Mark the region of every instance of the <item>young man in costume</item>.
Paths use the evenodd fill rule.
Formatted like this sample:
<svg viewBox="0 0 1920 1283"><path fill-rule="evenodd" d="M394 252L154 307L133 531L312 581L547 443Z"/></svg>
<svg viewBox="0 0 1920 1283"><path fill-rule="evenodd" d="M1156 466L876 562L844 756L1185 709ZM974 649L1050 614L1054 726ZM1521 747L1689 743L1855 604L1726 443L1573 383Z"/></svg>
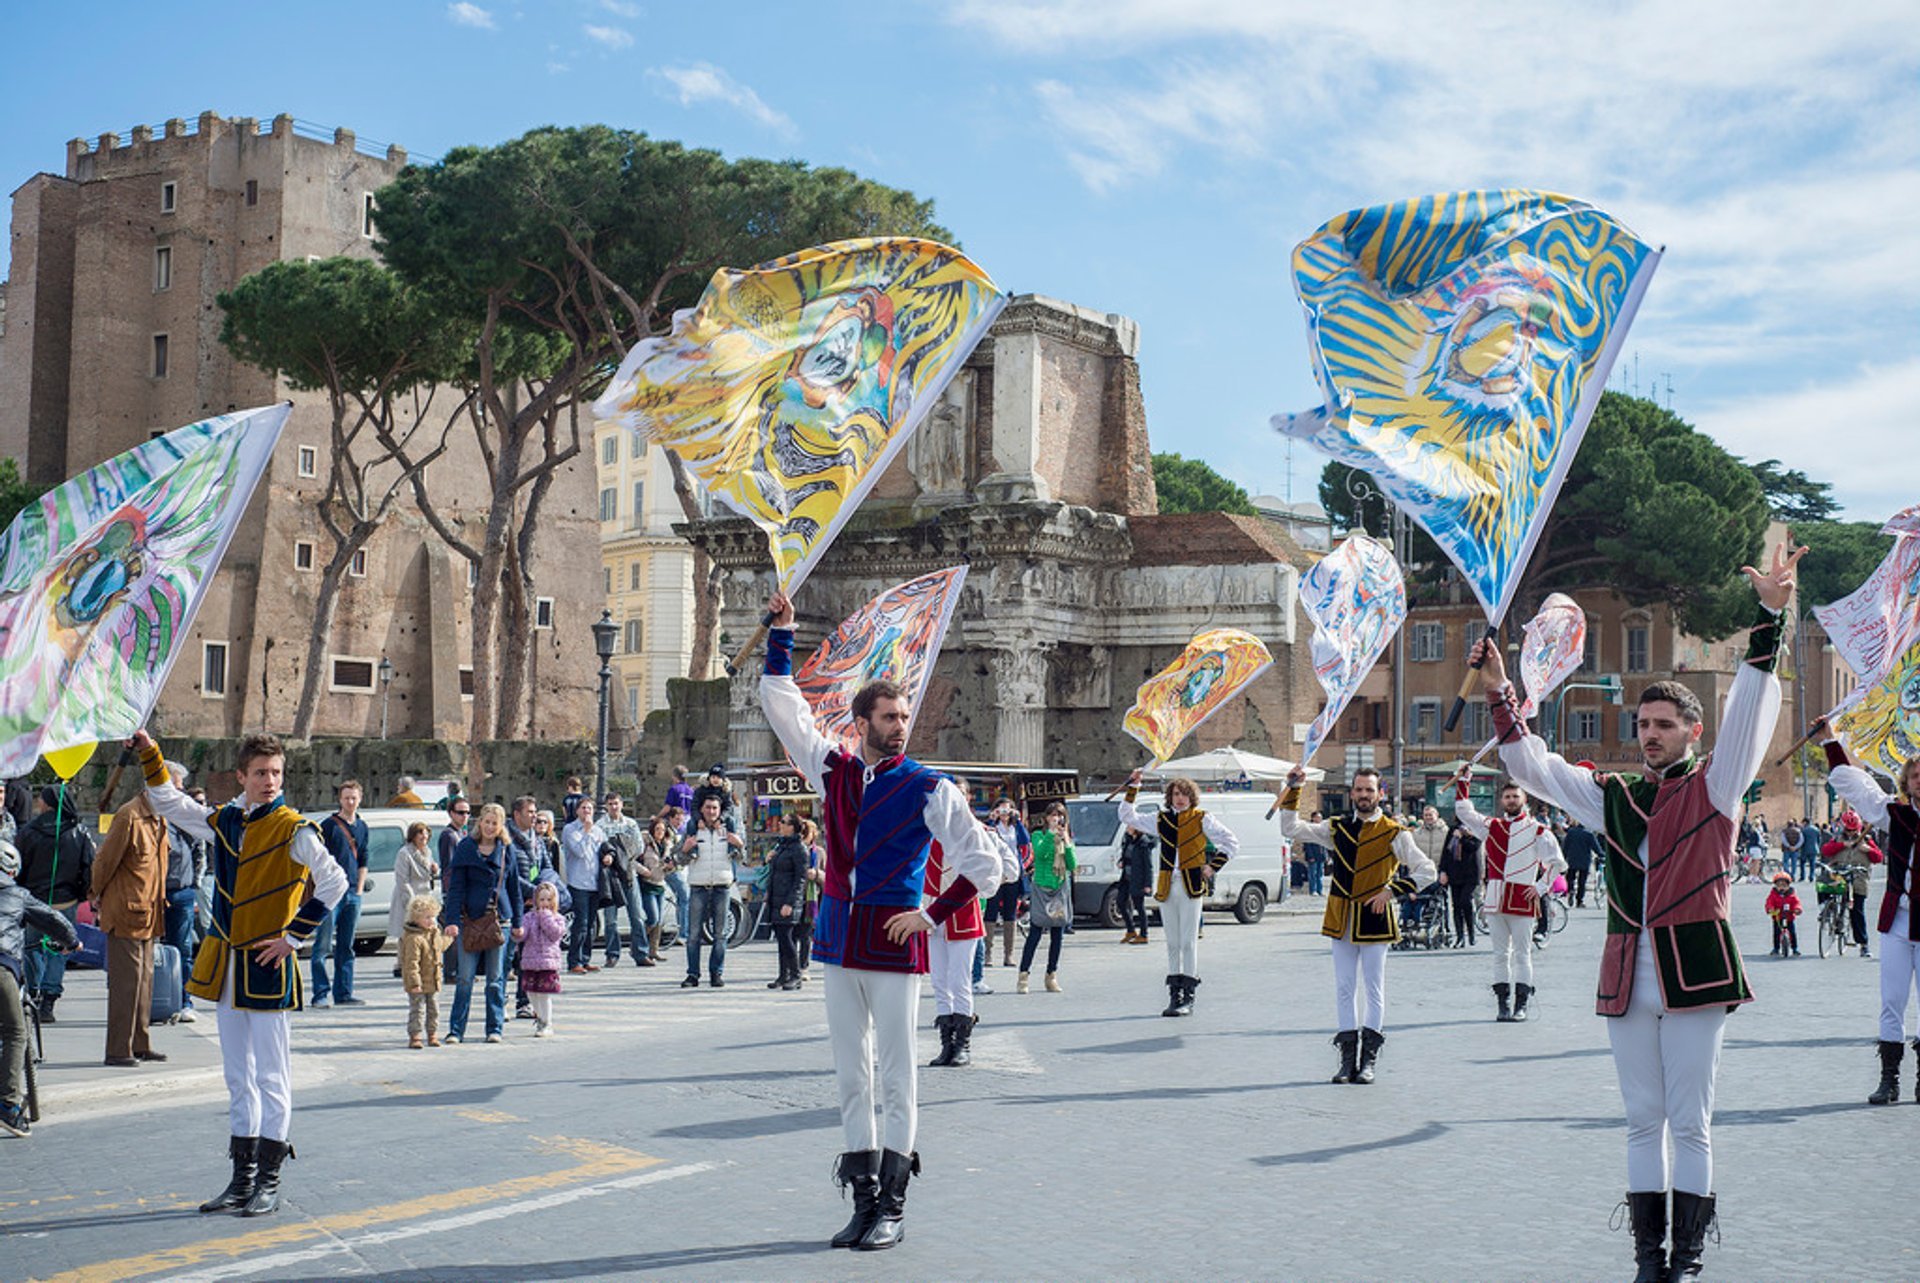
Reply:
<svg viewBox="0 0 1920 1283"><path fill-rule="evenodd" d="M1527 794L1511 780L1498 791L1501 814L1489 819L1480 815L1468 795L1468 781L1464 775L1456 781L1456 813L1463 828L1482 840L1485 863L1483 904L1487 910L1494 965L1493 991L1497 999L1497 1022L1525 1021L1528 1002L1533 992L1532 940L1540 896L1566 864L1557 841L1545 823L1529 813Z"/></svg>
<svg viewBox="0 0 1920 1283"><path fill-rule="evenodd" d="M1169 1003L1161 1015L1173 1018L1192 1014L1200 980L1197 959L1203 904L1218 870L1238 852L1238 837L1223 823L1199 808L1199 788L1192 779L1173 778L1164 785L1164 804L1156 816L1139 810L1135 804L1143 772L1137 769L1131 773L1119 811L1121 825L1159 834L1159 860L1153 895L1161 910L1163 934L1167 946Z"/></svg>
<svg viewBox="0 0 1920 1283"><path fill-rule="evenodd" d="M1305 778L1304 768L1294 767L1280 801L1281 833L1292 843L1313 842L1329 849L1327 900L1321 934L1330 938L1334 964L1337 1020L1334 1042L1341 1058L1333 1083L1370 1084L1384 1038L1386 953L1399 936L1394 897L1425 889L1438 874L1407 829L1381 810L1380 773L1369 766L1354 773L1348 790L1353 812L1318 823L1301 821L1298 810Z"/></svg>
<svg viewBox="0 0 1920 1283"><path fill-rule="evenodd" d="M871 1250L890 1248L903 1238L904 1205L910 1176L916 1173L917 1081L914 1036L920 975L928 971L928 933L999 886L1003 868L1000 847L973 815L958 785L905 756L912 709L903 689L889 682L871 682L855 694L850 707L861 743L852 754L818 732L811 708L791 677L794 615L789 598L776 592L767 605L771 629L760 699L769 723L790 757L819 795L827 855L812 956L823 965L825 999L846 1143L835 1173L853 1191L854 1214L831 1245ZM944 889L922 909L930 846L937 842L942 850ZM876 1126L876 1100L883 1114Z"/></svg>
<svg viewBox="0 0 1920 1283"><path fill-rule="evenodd" d="M936 1000L935 1024L941 1039L941 1052L929 1063L931 1067L963 1067L970 1064L970 1035L979 1018L974 1014L972 972L975 955L986 935L981 902L978 897L960 906L929 938L929 976ZM935 903L957 877L957 869L949 866L940 843L934 842L927 863L925 896ZM989 837L1001 861L1000 878L1003 886L1010 879L1017 888L1021 870L1012 849L996 837Z"/></svg>
<svg viewBox="0 0 1920 1283"><path fill-rule="evenodd" d="M139 758L153 811L190 835L209 841L215 882L211 932L198 948L187 992L214 1003L230 1107L232 1177L225 1191L200 1206L200 1212L236 1210L249 1217L271 1213L278 1207L281 1166L292 1153L289 1013L303 1006L296 951L348 889L345 872L329 852L317 826L286 805L282 792L284 753L277 739L260 733L242 740L237 761L243 795L216 810L195 802L174 785L159 748L143 729L129 741Z"/></svg>
<svg viewBox="0 0 1920 1283"><path fill-rule="evenodd" d="M1850 763L1838 741L1827 741L1825 748L1830 768L1829 785L1870 827L1884 827L1889 837L1885 853L1888 875L1876 922L1882 948L1879 962L1881 1000L1878 1047L1881 1070L1880 1086L1867 1098L1870 1104L1896 1104L1899 1098L1899 1072L1905 1049L1905 1011L1916 987L1920 987L1920 916L1912 912L1915 897L1920 895L1920 850L1915 850L1920 832L1920 755L1905 760L1900 775L1898 796L1887 795L1867 771ZM1916 1074L1915 1101L1920 1104L1920 1077ZM1916 1057L1920 1060L1920 1038L1915 1039Z"/></svg>
<svg viewBox="0 0 1920 1283"><path fill-rule="evenodd" d="M1734 1006L1752 1000L1730 922L1729 893L1743 793L1760 769L1778 718L1782 695L1776 675L1781 612L1793 597L1796 564L1806 549L1776 550L1768 573L1744 567L1762 605L1726 704L1711 754L1697 756L1703 710L1696 695L1680 682L1658 681L1641 692L1635 725L1646 768L1638 773L1606 773L1567 762L1525 729L1498 648L1483 641L1474 648L1504 764L1516 782L1606 837L1608 922L1598 987L1598 1013L1605 1017L1627 1119L1628 1205L1640 1283L1695 1279L1714 1212L1710 1126L1718 1059L1726 1016ZM1665 1147L1670 1137L1674 1151L1670 1181ZM1671 1253L1667 1249L1669 1185L1671 1189Z"/></svg>

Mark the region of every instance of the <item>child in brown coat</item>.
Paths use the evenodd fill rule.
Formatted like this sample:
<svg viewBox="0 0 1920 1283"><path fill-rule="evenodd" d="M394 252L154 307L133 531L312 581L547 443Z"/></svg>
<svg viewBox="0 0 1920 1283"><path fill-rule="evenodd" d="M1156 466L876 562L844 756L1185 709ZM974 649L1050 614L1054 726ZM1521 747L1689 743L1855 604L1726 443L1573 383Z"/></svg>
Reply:
<svg viewBox="0 0 1920 1283"><path fill-rule="evenodd" d="M426 1046L440 1046L438 997L442 977L442 960L449 939L437 920L442 907L438 898L431 894L418 894L410 900L400 950L403 983L409 998L409 1048L421 1049L423 1028Z"/></svg>

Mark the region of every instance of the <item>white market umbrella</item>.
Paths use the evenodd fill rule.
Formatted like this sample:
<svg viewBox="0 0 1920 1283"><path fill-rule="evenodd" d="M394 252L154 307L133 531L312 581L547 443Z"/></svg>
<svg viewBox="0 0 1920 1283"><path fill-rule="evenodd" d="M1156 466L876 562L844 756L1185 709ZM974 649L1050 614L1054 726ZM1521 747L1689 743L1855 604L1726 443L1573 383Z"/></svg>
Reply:
<svg viewBox="0 0 1920 1283"><path fill-rule="evenodd" d="M1218 782L1243 778L1254 779L1284 780L1297 764L1291 761L1248 752L1230 746L1162 763L1152 774L1161 778L1183 776L1202 782ZM1311 781L1324 780L1326 771L1318 768L1307 768L1306 778Z"/></svg>

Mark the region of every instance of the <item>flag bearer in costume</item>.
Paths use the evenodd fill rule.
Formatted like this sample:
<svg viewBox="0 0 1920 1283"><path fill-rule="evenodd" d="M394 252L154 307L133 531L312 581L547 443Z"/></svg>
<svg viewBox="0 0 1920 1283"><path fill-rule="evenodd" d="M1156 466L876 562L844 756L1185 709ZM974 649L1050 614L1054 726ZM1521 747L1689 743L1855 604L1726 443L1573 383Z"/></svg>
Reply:
<svg viewBox="0 0 1920 1283"><path fill-rule="evenodd" d="M930 1063L930 1067L963 1067L970 1064L970 1036L978 1020L973 1009L972 966L975 955L986 935L981 902L977 897L962 904L942 926L929 934L929 970L937 1008L935 1023L941 1039L941 1051ZM946 859L943 847L936 840L931 847L926 872L925 897L935 904L959 875ZM988 837L1000 862L1000 879L1003 885L1010 879L1017 888L1021 872L1018 859L1004 842Z"/></svg>
<svg viewBox="0 0 1920 1283"><path fill-rule="evenodd" d="M1485 859L1484 905L1488 913L1494 964L1493 990L1497 998L1499 1022L1526 1021L1528 1000L1535 989L1533 982L1532 943L1540 896L1567 864L1548 825L1528 812L1526 791L1508 781L1498 793L1501 814L1489 819L1481 815L1470 800L1465 773L1456 782L1456 814L1465 828L1482 840Z"/></svg>
<svg viewBox="0 0 1920 1283"><path fill-rule="evenodd" d="M1200 980L1197 958L1203 904L1216 872L1238 852L1238 838L1223 822L1199 809L1199 786L1191 779L1173 778L1164 785L1164 805L1156 816L1138 810L1135 804L1143 773L1137 769L1130 775L1118 815L1122 825L1159 835L1159 857L1153 894L1160 907L1168 958L1167 986L1171 1000L1161 1015L1172 1017L1191 1015Z"/></svg>
<svg viewBox="0 0 1920 1283"><path fill-rule="evenodd" d="M1598 1013L1605 1017L1627 1119L1628 1208L1635 1244L1638 1283L1696 1279L1714 1211L1710 1126L1717 1065L1726 1016L1734 1006L1752 1000L1730 923L1729 892L1742 795L1760 768L1777 721L1782 695L1776 675L1781 612L1793 596L1796 564L1806 549L1776 550L1768 573L1745 567L1764 607L1750 634L1747 655L1732 685L1711 754L1697 756L1703 714L1698 698L1680 682L1658 681L1641 693L1636 719L1645 771L1614 774L1568 763L1526 730L1496 645L1475 646L1505 768L1520 785L1606 837L1608 923L1598 985ZM1671 1191L1671 1255L1667 1249L1669 1186ZM1666 1147L1670 1137L1674 1153L1670 1180Z"/></svg>
<svg viewBox="0 0 1920 1283"><path fill-rule="evenodd" d="M1003 860L998 846L973 815L957 784L904 756L912 712L905 692L890 682L872 682L856 693L850 706L861 741L856 755L820 735L808 702L792 679L793 605L779 592L767 603L771 628L760 698L769 723L791 759L820 796L827 855L812 956L824 966L824 993L847 1147L835 1166L839 1181L853 1190L854 1214L831 1245L871 1250L890 1248L903 1237L904 1204L910 1176L916 1172L917 1084L914 1037L920 975L929 970L927 934L1000 884ZM944 889L922 909L930 847L941 846Z"/></svg>
<svg viewBox="0 0 1920 1283"><path fill-rule="evenodd" d="M209 840L214 879L211 931L198 950L187 993L217 1004L218 1030L230 1103L232 1177L226 1190L200 1207L202 1213L236 1209L251 1217L277 1209L281 1166L292 1153L289 1013L303 1006L296 951L347 890L346 876L329 853L317 827L286 804L282 792L284 757L279 741L262 733L242 740L237 761L243 795L216 810L195 802L174 785L157 744L142 730L131 741L145 774L148 801L159 816L194 837Z"/></svg>
<svg viewBox="0 0 1920 1283"><path fill-rule="evenodd" d="M1896 1104L1899 1097L1899 1071L1904 1054L1906 1034L1905 1012L1920 978L1920 916L1911 911L1916 897L1920 895L1920 808L1920 756L1909 758L1901 767L1898 797L1887 795L1868 772L1848 762L1842 745L1830 740L1825 746L1830 768L1829 784L1871 828L1885 827L1889 838L1885 854L1888 874L1877 922L1881 948L1879 963L1881 999L1878 1048L1881 1067L1880 1087L1867 1099L1872 1104ZM1915 1100L1920 1104L1920 1075L1916 1075ZM1915 1038L1916 1059L1920 1059L1920 1038Z"/></svg>
<svg viewBox="0 0 1920 1283"><path fill-rule="evenodd" d="M1331 1082L1363 1084L1374 1082L1374 1067L1384 1042L1386 954L1399 935L1394 897L1422 890L1437 879L1437 871L1408 830L1380 809L1380 775L1371 767L1355 771L1349 789L1354 812L1318 823L1301 821L1298 811L1305 779L1304 768L1294 768L1280 801L1281 830L1291 843L1314 842L1330 850L1326 904L1321 935L1330 937L1335 975L1337 1030L1334 1040L1341 1063Z"/></svg>

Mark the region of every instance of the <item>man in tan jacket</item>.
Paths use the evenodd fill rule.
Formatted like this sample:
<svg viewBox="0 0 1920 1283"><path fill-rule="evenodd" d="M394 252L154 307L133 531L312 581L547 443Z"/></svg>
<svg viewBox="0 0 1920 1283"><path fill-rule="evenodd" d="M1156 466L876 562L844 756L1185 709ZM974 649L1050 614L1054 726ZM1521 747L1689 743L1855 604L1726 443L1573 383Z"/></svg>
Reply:
<svg viewBox="0 0 1920 1283"><path fill-rule="evenodd" d="M101 929L107 934L108 1003L105 1065L130 1068L142 1061L163 1062L167 1056L151 1049L148 1027L151 1005L155 941L164 934L169 840L165 821L154 812L144 791L117 811L92 870L91 897L97 905Z"/></svg>

